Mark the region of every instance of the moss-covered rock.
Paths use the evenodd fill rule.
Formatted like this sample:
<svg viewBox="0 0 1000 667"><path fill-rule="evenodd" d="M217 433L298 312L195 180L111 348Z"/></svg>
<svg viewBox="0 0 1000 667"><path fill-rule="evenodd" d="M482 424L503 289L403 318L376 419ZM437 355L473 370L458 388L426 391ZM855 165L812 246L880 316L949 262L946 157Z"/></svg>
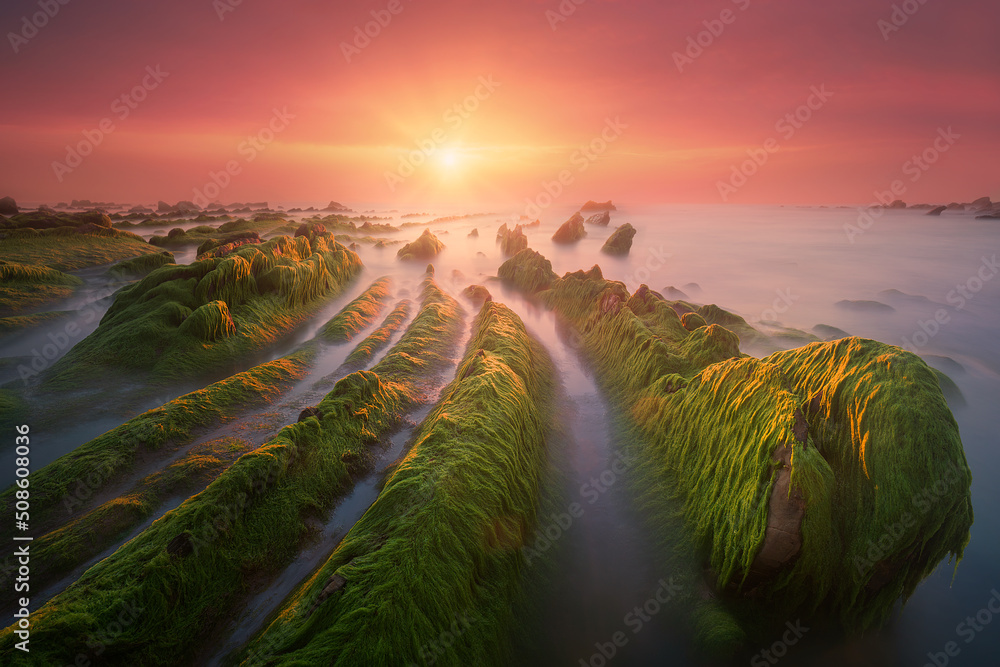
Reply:
<svg viewBox="0 0 1000 667"><path fill-rule="evenodd" d="M378 328L362 341L360 342L346 359L345 364L350 366L364 364L387 345L394 334L400 330L409 318L412 304L410 300L402 299L380 324Z"/></svg>
<svg viewBox="0 0 1000 667"><path fill-rule="evenodd" d="M308 537L307 522L328 509L351 487L350 461L397 425L424 395L424 384L448 363L464 327L457 304L428 279L421 311L401 340L373 370L345 376L317 407L316 416L286 427L262 446L242 456L202 491L162 517L107 558L93 566L74 584L32 614L33 665L71 664L80 647L64 638L90 636L118 621L123 631L104 638L104 657L123 664L164 665L196 662L199 647L228 623L246 592L289 564ZM12 654L17 638L13 626L0 631L0 653ZM122 607L142 610L122 623Z"/></svg>
<svg viewBox="0 0 1000 667"><path fill-rule="evenodd" d="M602 247L601 251L607 254L616 255L627 255L631 248L636 231L629 223L625 223L617 228L606 241Z"/></svg>
<svg viewBox="0 0 1000 667"><path fill-rule="evenodd" d="M958 430L933 372L916 356L893 346L857 338L809 345L759 360L740 356L736 334L746 326L742 318L710 305L699 312L711 324L688 331L670 306L642 287L634 296L593 270L568 274L536 295L580 331L582 348L633 434L637 473L633 481L667 555L677 553L676 517L681 518L693 558L703 558L723 608L691 595L700 619L731 612L743 631L765 635L768 621L816 613L835 618L850 632L879 626L944 557L961 558L972 521L970 477ZM690 590L698 590L702 562L689 568ZM726 631L727 643L742 633Z"/></svg>
<svg viewBox="0 0 1000 667"><path fill-rule="evenodd" d="M513 610L523 594L521 576L526 567L521 547L535 527L540 485L547 465L545 442L554 386L552 365L543 348L529 337L520 319L502 304L486 303L476 321L473 336L454 382L442 392L443 398L419 428L411 451L391 475L378 499L342 541L328 562L291 597L272 624L248 646L246 655L267 654L272 664L387 664L420 662L427 646L464 615L461 629L440 662L449 665L508 665L516 621Z"/></svg>
<svg viewBox="0 0 1000 667"><path fill-rule="evenodd" d="M48 267L13 263L0 260L0 316L11 314L24 309L69 296L75 288L83 284L82 279Z"/></svg>
<svg viewBox="0 0 1000 667"><path fill-rule="evenodd" d="M510 257L527 248L529 243L521 225L516 225L511 231L505 222L498 230L497 239L500 245L502 253L504 257Z"/></svg>
<svg viewBox="0 0 1000 667"><path fill-rule="evenodd" d="M574 243L586 236L586 231L584 225L584 220L580 213L574 213L573 216L559 227L552 237L553 242L560 244L567 244Z"/></svg>
<svg viewBox="0 0 1000 667"><path fill-rule="evenodd" d="M503 280L530 294L549 288L553 281L557 279L557 275L552 271L551 262L539 253L530 249L525 249L501 265L498 270L498 276Z"/></svg>
<svg viewBox="0 0 1000 667"><path fill-rule="evenodd" d="M150 273L146 278L120 291L96 331L75 346L42 376L42 385L48 392L76 388L96 378L120 377L125 373L139 376L150 388L214 373L277 340L318 308L324 299L341 292L362 267L358 256L326 237L292 239L281 237L266 243L241 249L224 258L203 260L187 266L166 265Z"/></svg>
<svg viewBox="0 0 1000 667"><path fill-rule="evenodd" d="M493 300L492 296L488 289L481 285L470 285L463 290L462 295L477 305L481 306L484 303Z"/></svg>
<svg viewBox="0 0 1000 667"><path fill-rule="evenodd" d="M325 341L331 343L343 343L351 340L363 329L373 324L385 306L390 294L391 281L390 277L382 277L375 281L362 294L347 305L319 330L318 336Z"/></svg>
<svg viewBox="0 0 1000 667"><path fill-rule="evenodd" d="M175 263L173 254L169 252L164 251L162 252L147 254L120 262L109 269L109 273L115 276L128 279L140 278L146 276L154 270L166 265Z"/></svg>
<svg viewBox="0 0 1000 667"><path fill-rule="evenodd" d="M421 236L416 240L403 246L398 252L397 257L402 260L407 260L426 261L434 258L446 247L429 229L425 229Z"/></svg>

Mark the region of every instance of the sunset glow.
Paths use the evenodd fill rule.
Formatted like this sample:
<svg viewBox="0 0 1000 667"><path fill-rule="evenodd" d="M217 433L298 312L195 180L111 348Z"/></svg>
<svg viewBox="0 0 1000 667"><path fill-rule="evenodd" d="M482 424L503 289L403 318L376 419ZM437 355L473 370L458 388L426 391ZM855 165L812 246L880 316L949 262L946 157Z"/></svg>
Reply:
<svg viewBox="0 0 1000 667"><path fill-rule="evenodd" d="M418 204L436 197L504 203L530 197L563 169L574 169L574 197L599 194L637 202L720 202L719 183L772 137L780 146L749 183L730 198L735 203L864 203L899 175L903 163L929 146L940 128L952 127L962 138L933 171L910 187L909 199L930 201L992 191L999 186L990 160L996 149L1000 103L991 21L977 19L994 11L986 1L924 4L897 32L884 29L893 7L854 0L834 6L758 0L677 5L589 0L566 12L557 2L463 3L397 3L394 15L381 3L341 6L294 0L276 10L260 3L181 2L147 7L108 2L68 3L30 40L15 39L0 64L9 91L33 91L6 101L0 133L5 148L0 179L27 200L51 201L85 196L127 200L185 199L231 159L242 160L240 145L263 129L278 108L294 116L221 195L223 201L250 198L265 185L272 196L291 201L336 198ZM572 164L573 153L597 138L609 117L628 125L619 140L582 170ZM386 181L406 156L432 145L438 152L393 188ZM102 134L100 146L69 173L53 168L96 131ZM0 24L15 34L35 4L13 1L0 10ZM801 124L793 117L821 85L831 93ZM147 65L168 74L158 83L147 75ZM104 118L114 129L100 132Z"/></svg>

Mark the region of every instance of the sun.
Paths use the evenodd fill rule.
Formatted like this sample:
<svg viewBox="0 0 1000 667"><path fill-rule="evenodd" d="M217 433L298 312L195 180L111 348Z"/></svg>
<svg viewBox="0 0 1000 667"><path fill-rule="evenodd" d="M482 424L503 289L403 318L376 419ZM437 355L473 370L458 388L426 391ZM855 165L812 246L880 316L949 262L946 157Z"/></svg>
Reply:
<svg viewBox="0 0 1000 667"><path fill-rule="evenodd" d="M451 176L455 175L461 163L461 157L458 151L454 149L445 149L439 154L438 161L439 168L443 174Z"/></svg>

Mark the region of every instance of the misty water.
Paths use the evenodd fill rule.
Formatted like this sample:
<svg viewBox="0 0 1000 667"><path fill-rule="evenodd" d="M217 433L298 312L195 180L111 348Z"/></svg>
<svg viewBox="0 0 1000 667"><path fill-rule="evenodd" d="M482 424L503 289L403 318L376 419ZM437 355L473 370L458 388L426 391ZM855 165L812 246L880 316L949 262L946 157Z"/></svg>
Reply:
<svg viewBox="0 0 1000 667"><path fill-rule="evenodd" d="M605 277L623 281L632 291L642 283L662 293L671 285L699 304L713 303L737 313L765 332L781 333L783 326L809 332L818 324L911 349L954 380L963 395L949 397L973 475L972 502L977 516L965 557L956 572L952 563L942 563L885 628L855 640L814 632L789 650L788 664L922 665L949 642L958 642L961 652L954 664L988 664L1000 651L1000 619L969 637L958 625L984 608L1000 582L995 556L1000 550L1000 487L993 482L1000 468L996 445L996 398L1000 393L1000 285L994 258L1000 244L1000 223L957 212L929 218L920 211L887 211L873 222L860 225L858 208L671 206L616 211L608 228L587 225L588 236L570 247L553 244L550 236L574 209L543 210L540 226L525 229L530 247L550 259L557 274L600 265ZM660 579L671 575L659 569L625 485L610 486L566 533L567 547L554 551L563 580L552 583L556 595L543 606L536 664L588 664L596 645L622 629L627 611L651 598ZM503 258L494 239L498 225L518 218L501 212L429 225L447 247L434 261L440 286L456 296L469 284L484 284L498 300L509 304L552 354L565 389L565 482L569 499L578 494L582 484L615 463L616 440L608 402L569 341L559 335L552 316L499 284L494 277ZM394 296L417 298L425 263L401 264L396 258L399 243L380 248L358 244L365 274L312 320L252 363L279 357L310 338L329 317L380 275L394 276ZM686 664L690 650L689 639L677 634L666 611L637 633L613 664ZM46 444L44 433L35 435L41 461L51 460L115 425L103 417L72 425L71 434ZM613 229L626 221L638 230L630 255L622 258L606 256L599 249ZM46 328L25 336L0 338L0 357L22 357L44 339ZM286 421L317 398L305 381L287 394L277 409ZM256 600L234 634L245 637L279 601L273 594ZM56 309L107 308L106 300L90 284ZM308 382L336 371L351 346L326 352ZM373 500L377 488L370 480L344 508L354 518ZM399 213L375 209L391 223L420 222L469 211L442 210L401 221ZM374 236L405 242L415 239L425 227L415 226ZM337 516L326 526L324 553L346 528ZM796 344L777 336L771 349L743 349L756 357ZM320 561L312 551L292 571L308 573ZM192 261L193 252L178 252L177 261ZM160 228L135 228L148 238ZM190 389L179 387L163 401ZM282 589L298 582L287 576Z"/></svg>

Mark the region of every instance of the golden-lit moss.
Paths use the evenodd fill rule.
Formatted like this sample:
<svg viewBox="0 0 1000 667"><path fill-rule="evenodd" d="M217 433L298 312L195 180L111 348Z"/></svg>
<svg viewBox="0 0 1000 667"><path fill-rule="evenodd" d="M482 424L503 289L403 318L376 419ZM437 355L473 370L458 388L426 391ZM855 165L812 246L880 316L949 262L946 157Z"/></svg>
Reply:
<svg viewBox="0 0 1000 667"><path fill-rule="evenodd" d="M969 473L957 427L932 371L918 357L892 346L854 337L777 353L761 360L741 356L737 334L751 339L757 334L742 318L710 305L698 311L710 324L688 331L670 307L644 287L630 296L622 284L604 280L596 267L553 280L536 296L578 331L580 345L635 441L632 452L638 462L633 482L666 554L677 552L677 520L685 527L693 555L711 567L711 582L744 629L795 613L821 613L835 618L848 630L862 630L883 624L900 598L905 599L942 559L961 557L972 521ZM772 489L787 465L789 502L802 502L800 551L769 569L755 563L766 541ZM692 597L690 603L702 610L694 618L713 618L722 611ZM713 633L702 628L698 635L730 642L741 632ZM505 271L516 278L519 267L509 265ZM691 591L700 574L691 568ZM524 256L530 266L539 259Z"/></svg>
<svg viewBox="0 0 1000 667"><path fill-rule="evenodd" d="M32 651L25 664L71 664L78 648L64 641L67 636L85 637L109 626L127 603L142 610L117 636L107 639L103 658L123 664L161 665L193 662L203 641L226 624L247 588L287 566L309 535L308 522L329 509L351 483L348 463L396 425L421 397L421 387L450 357L464 327L457 304L428 280L420 313L387 358L385 370L409 368L384 382L375 372L362 371L345 376L318 405L318 416L287 426L265 444L239 458L201 492L169 512L110 556L91 567L78 581L32 614ZM11 652L17 639L11 626L0 632L0 652ZM75 481L70 475L58 475L63 482Z"/></svg>
<svg viewBox="0 0 1000 667"><path fill-rule="evenodd" d="M382 277L375 281L362 294L347 305L319 330L318 337L330 343L341 343L350 341L364 329L372 325L383 310L390 295L391 279L387 277Z"/></svg>
<svg viewBox="0 0 1000 667"><path fill-rule="evenodd" d="M257 246L244 247L224 258L206 259L186 266L166 265L119 292L96 331L75 346L43 375L42 385L48 392L77 388L95 377L116 377L128 371L151 387L199 378L232 367L234 362L258 351L277 340L320 308L326 299L341 292L362 267L359 257L328 237L318 236L311 239L281 237Z"/></svg>
<svg viewBox="0 0 1000 667"><path fill-rule="evenodd" d="M291 597L268 629L247 647L247 655L267 655L270 664L366 665L425 662L430 644L461 617L463 630L446 652L430 661L451 665L510 665L515 602L521 598L525 565L521 549L533 527L546 460L545 443L554 386L552 365L543 348L528 336L521 321L505 305L486 303L475 323L473 336L455 381L442 392L443 398L419 428L412 449L392 474L376 502L346 536L328 562Z"/></svg>

